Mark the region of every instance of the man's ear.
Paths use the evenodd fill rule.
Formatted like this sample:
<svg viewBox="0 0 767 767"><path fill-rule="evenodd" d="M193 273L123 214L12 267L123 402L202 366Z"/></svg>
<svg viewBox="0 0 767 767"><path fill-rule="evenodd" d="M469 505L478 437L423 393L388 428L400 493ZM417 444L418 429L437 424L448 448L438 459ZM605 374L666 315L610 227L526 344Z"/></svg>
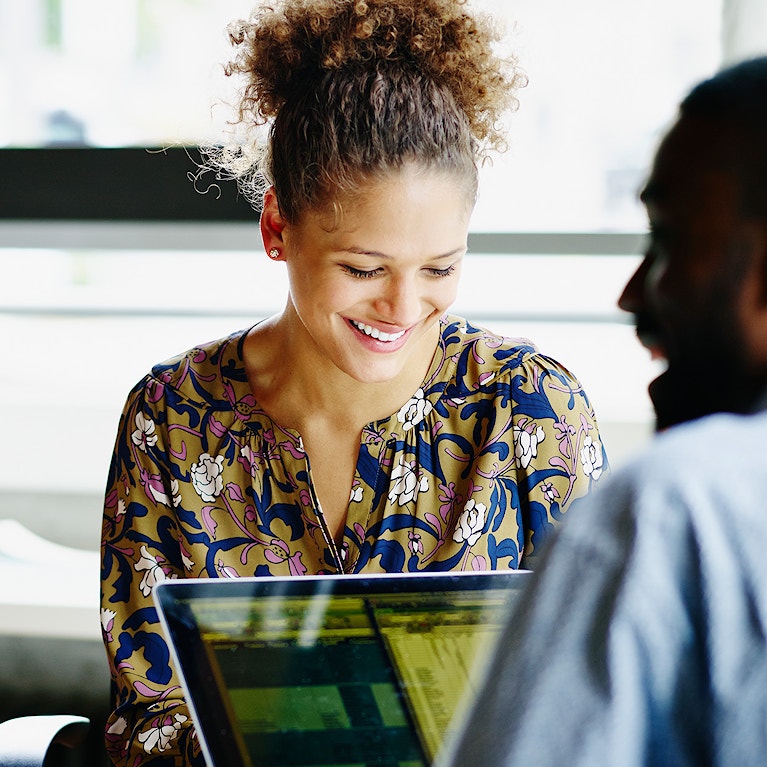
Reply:
<svg viewBox="0 0 767 767"><path fill-rule="evenodd" d="M283 260L284 243L283 234L286 223L280 212L275 192L273 187L269 187L264 194L263 206L260 218L260 229L263 243L265 250L273 260ZM279 252L279 257L274 256L275 251Z"/></svg>
<svg viewBox="0 0 767 767"><path fill-rule="evenodd" d="M740 315L745 344L752 363L761 367L767 366L767 224L753 222L749 227L748 237L750 241L751 261L744 276L736 312Z"/></svg>

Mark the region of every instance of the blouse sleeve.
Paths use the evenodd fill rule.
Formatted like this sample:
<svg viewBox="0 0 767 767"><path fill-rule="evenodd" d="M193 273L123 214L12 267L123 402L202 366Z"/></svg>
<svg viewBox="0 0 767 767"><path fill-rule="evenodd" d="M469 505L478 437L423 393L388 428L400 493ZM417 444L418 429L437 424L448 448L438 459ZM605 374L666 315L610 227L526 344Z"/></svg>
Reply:
<svg viewBox="0 0 767 767"><path fill-rule="evenodd" d="M177 482L170 476L161 383L148 377L133 390L121 416L107 484L102 533L101 617L103 634L110 665L114 709L106 725L107 751L114 764L138 767L148 764L169 766L204 765L180 684L172 665L152 598L154 584L178 576L183 570L175 510Z"/></svg>
<svg viewBox="0 0 767 767"><path fill-rule="evenodd" d="M511 384L513 441L524 543L522 567L533 569L542 545L562 516L577 499L587 494L608 469L608 462L593 409L586 393L579 381L561 364L540 354L532 354L513 376Z"/></svg>

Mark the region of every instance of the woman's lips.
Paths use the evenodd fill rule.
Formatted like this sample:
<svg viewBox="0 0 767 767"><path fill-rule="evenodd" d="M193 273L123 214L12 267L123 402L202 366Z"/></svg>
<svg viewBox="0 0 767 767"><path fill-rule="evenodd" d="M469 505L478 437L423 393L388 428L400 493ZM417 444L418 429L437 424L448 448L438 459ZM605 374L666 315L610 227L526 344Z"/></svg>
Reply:
<svg viewBox="0 0 767 767"><path fill-rule="evenodd" d="M403 330L393 333L384 332L374 327L351 319L350 322L353 326L366 335L382 342L387 343L395 341L404 336L407 331Z"/></svg>
<svg viewBox="0 0 767 767"><path fill-rule="evenodd" d="M413 327L393 332L383 331L379 328L355 320L347 319L349 325L355 333L357 338L368 348L373 351L380 352L396 352L406 344Z"/></svg>

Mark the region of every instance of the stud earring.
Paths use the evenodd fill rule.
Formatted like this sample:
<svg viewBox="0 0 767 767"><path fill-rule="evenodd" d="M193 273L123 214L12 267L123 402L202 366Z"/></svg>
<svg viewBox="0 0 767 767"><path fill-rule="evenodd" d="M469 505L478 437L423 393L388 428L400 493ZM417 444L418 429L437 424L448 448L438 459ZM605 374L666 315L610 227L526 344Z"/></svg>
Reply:
<svg viewBox="0 0 767 767"><path fill-rule="evenodd" d="M268 257L273 260L275 260L279 259L281 254L279 249L275 248L273 248L268 251Z"/></svg>

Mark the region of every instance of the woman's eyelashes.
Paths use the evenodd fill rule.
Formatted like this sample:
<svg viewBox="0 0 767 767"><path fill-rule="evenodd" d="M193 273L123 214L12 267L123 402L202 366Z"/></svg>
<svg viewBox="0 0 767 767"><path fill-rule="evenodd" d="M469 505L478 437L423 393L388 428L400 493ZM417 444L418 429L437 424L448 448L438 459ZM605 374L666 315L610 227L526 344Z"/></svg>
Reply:
<svg viewBox="0 0 767 767"><path fill-rule="evenodd" d="M353 277L361 279L369 279L382 273L383 269L379 268L371 270L363 270L347 265L341 265L343 270Z"/></svg>
<svg viewBox="0 0 767 767"><path fill-rule="evenodd" d="M431 273L433 276L440 277L447 277L451 275L455 272L456 267L455 265L451 265L447 267L442 269L436 268L429 268L427 271Z"/></svg>
<svg viewBox="0 0 767 767"><path fill-rule="evenodd" d="M364 270L342 263L341 268L352 277L360 279L369 279L380 275L385 271L381 267L370 270ZM430 275L436 277L448 277L454 273L456 269L456 265L451 265L445 268L427 267L424 270Z"/></svg>

